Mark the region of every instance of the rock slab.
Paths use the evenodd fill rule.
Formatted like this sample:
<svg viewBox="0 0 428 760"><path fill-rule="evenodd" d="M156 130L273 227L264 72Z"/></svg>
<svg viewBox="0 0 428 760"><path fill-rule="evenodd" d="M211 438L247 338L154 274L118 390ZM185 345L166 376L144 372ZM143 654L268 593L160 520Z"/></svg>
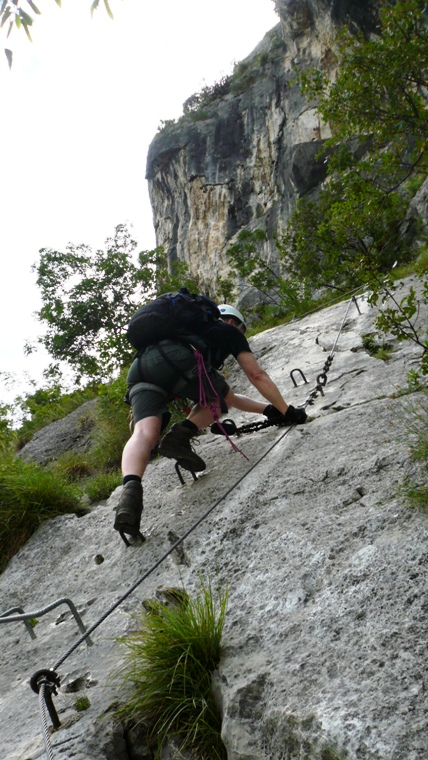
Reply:
<svg viewBox="0 0 428 760"><path fill-rule="evenodd" d="M145 477L144 544L127 549L111 526L120 489L84 517L64 516L45 523L12 561L0 578L2 611L20 604L28 612L65 595L73 600L87 626L93 626L168 551L175 536L181 536L224 494L216 509L185 539L182 553L174 552L92 632L93 646L80 645L58 668L62 686L54 700L63 726L51 736L54 757L79 760L120 760L150 757L140 737L132 737L114 717L114 707L122 698L122 687L115 675L123 664L124 650L118 640L135 626L133 614L161 588L184 585L190 592L198 586L198 573L208 573L230 591L221 661L214 681L223 716L223 737L229 760L426 760L428 755L427 694L427 514L410 508L401 489L404 479L419 483L424 474L410 456L406 406L420 404L422 393L401 396L398 389L406 386L406 373L417 366L418 352L411 344L394 342L389 362L378 360L363 349L362 336L372 331L374 314L363 297L356 303L340 303L296 322L263 332L250 340L255 354L293 405L305 403L335 344L334 356L323 392L309 409L312 421L290 430L270 428L236 440L249 462L219 436L202 435L198 451L207 462L207 469L194 484L189 474L183 487L178 481L171 461L160 459L151 464ZM0 674L1 757L5 760L35 760L46 756L37 699L27 683L36 670L52 667L81 636L66 607L40 617L32 640L22 623L0 624L2 663ZM235 369L229 368L228 381L242 393L252 392ZM289 372L298 366L309 382L292 385ZM77 696L88 696L90 708L80 713L75 706ZM238 413L234 418L238 425L258 418ZM420 314L422 328L427 322L426 310Z"/></svg>

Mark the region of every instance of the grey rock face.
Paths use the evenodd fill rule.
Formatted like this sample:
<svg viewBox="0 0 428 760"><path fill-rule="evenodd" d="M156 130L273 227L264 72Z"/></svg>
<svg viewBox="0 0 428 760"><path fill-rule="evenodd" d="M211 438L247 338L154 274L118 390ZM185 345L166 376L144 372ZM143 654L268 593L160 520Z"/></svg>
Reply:
<svg viewBox="0 0 428 760"><path fill-rule="evenodd" d="M18 456L25 461L31 461L43 465L58 458L62 454L68 451L85 451L91 446L93 429L95 423L94 408L98 399L93 399L84 404L76 410L65 417L56 421L37 432L29 442L19 451Z"/></svg>
<svg viewBox="0 0 428 760"><path fill-rule="evenodd" d="M322 141L329 134L328 129L320 124L316 111L305 103L294 80L290 64L290 54L279 25L268 34L251 59L251 76L242 73L242 92L238 81L236 90L207 108L204 118L193 122L189 120L167 128L157 135L150 146L147 163L147 176L158 245L164 246L171 261L177 258L187 262L192 272L198 273L207 288L212 287L219 273L227 271L226 248L240 230L262 228L273 232L282 230L297 197L308 193L325 178L325 164L315 158ZM275 266L276 250L272 241L266 244L265 255Z"/></svg>
<svg viewBox="0 0 428 760"><path fill-rule="evenodd" d="M229 760L363 760L426 760L428 741L427 711L426 586L428 525L426 513L410 509L401 490L402 481L420 482L424 474L410 457L406 406L420 403L419 392L403 398L396 390L406 385L406 373L417 366L419 351L410 344L391 341L394 350L388 363L372 357L364 350L361 336L373 330L373 312L362 297L357 306L341 303L288 325L265 331L250 340L254 353L294 406L305 404L336 343L325 391L308 410L313 420L290 430L273 428L234 439L249 461L233 450L222 436L202 435L198 449L208 467L195 483L187 473L185 486L180 485L170 459L152 462L145 476L143 526L148 541L127 549L112 528L120 488L84 517L64 516L44 523L0 577L2 610L21 604L28 612L65 595L73 600L87 626L93 626L167 552L176 536L182 536L224 495L214 511L184 540L183 553L174 552L110 614L93 633L94 646L81 645L57 668L62 684L54 701L63 725L51 737L54 756L81 760L118 760L151 756L142 739L114 720L114 707L123 697L121 682L113 676L123 664L124 650L117 640L136 626L132 615L161 590L183 585L191 593L198 585L198 573L208 573L229 589L229 603L215 688L223 714L223 736ZM25 760L45 757L38 703L27 682L36 670L52 667L78 639L79 632L72 616L54 611L40 618L33 641L22 623L1 624L0 712L2 760ZM253 394L234 364L228 370L228 380L239 392ZM74 700L86 694L90 708L78 713ZM233 413L237 426L260 417ZM296 375L296 388L289 373L298 366L309 382ZM426 329L426 308L420 313L420 329Z"/></svg>
<svg viewBox="0 0 428 760"><path fill-rule="evenodd" d="M354 24L367 32L374 32L377 27L377 13L379 4L374 0L333 0L287 0L275 0L275 6L283 24L290 30L290 35L294 37L309 31L318 24L320 20L324 21L330 19L334 23L345 24Z"/></svg>
<svg viewBox="0 0 428 760"><path fill-rule="evenodd" d="M272 233L282 233L297 199L315 190L325 178L325 162L317 157L323 142L330 134L328 126L321 122L314 103L305 101L296 82L295 69L303 70L316 66L335 70L334 41L339 25L345 23L371 31L375 28L375 2L299 0L276 0L280 22L237 69L231 92L203 109L198 114L167 127L155 137L150 147L147 162L147 175L155 225L157 244L164 246L171 261L177 258L185 262L211 292L218 275L228 272L226 249L242 229L265 229L269 239L262 252L272 267L278 267L277 252Z"/></svg>

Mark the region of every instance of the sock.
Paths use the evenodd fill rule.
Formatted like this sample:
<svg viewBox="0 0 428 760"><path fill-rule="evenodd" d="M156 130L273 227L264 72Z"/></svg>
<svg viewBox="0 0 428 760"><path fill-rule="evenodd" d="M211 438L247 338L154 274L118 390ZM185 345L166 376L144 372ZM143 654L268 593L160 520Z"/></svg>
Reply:
<svg viewBox="0 0 428 760"><path fill-rule="evenodd" d="M140 483L142 482L142 478L136 475L128 475L123 477L123 485L130 481L136 481Z"/></svg>
<svg viewBox="0 0 428 760"><path fill-rule="evenodd" d="M198 432L198 428L194 423L187 419L186 419L180 424L184 427L188 429L193 432Z"/></svg>

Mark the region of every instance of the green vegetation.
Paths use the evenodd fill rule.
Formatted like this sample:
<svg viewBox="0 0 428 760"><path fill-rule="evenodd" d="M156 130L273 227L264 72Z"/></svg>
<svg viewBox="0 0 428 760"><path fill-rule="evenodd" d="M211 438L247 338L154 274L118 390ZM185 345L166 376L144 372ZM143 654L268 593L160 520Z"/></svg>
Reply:
<svg viewBox="0 0 428 760"><path fill-rule="evenodd" d="M149 736L156 748L156 758L160 757L162 746L169 735L178 734L182 750L189 749L193 756L205 760L221 760L227 756L220 737L221 718L212 693L212 673L217 667L220 656L220 645L227 604L227 592L223 592L218 588L214 591L210 582L205 582L200 578L200 591L194 598L181 591L168 606L152 599L146 606L149 612L143 613L137 618L138 630L121 640L126 648L126 665L121 677L128 695L124 704L119 711L120 718L134 725L142 720L150 722Z"/></svg>
<svg viewBox="0 0 428 760"><path fill-rule="evenodd" d="M91 460L95 473L116 473L120 465L123 447L129 436L129 408L124 401L124 397L126 390L126 375L129 368L125 368L116 379L109 384L101 385L99 391L99 399L96 412L95 443L94 448L91 452Z"/></svg>
<svg viewBox="0 0 428 760"><path fill-rule="evenodd" d="M108 499L112 493L118 486L122 484L122 477L121 472L118 468L116 472L104 473L99 473L90 478L85 484L85 492L90 502L93 503Z"/></svg>
<svg viewBox="0 0 428 760"><path fill-rule="evenodd" d="M284 233L276 241L279 263L273 270L266 256L266 236L262 230L242 231L227 253L233 272L262 292L264 305L258 309L258 318L272 323L305 314L329 300L328 293L345 293L360 287L370 291L370 304L381 308L376 327L382 333L391 333L399 340L411 340L421 348L420 374L428 374L428 332L422 333L415 328L419 305L414 287L399 302L396 298L397 281L393 268L415 272L422 281L423 301L428 301L427 247L418 248L427 236L409 204L421 183L428 175L428 105L426 94L428 79L428 31L423 0L402 0L394 5L382 5L379 36L367 38L345 31L339 40L338 74L333 80L327 71L313 71L300 77L304 94L317 100L319 111L324 121L329 123L333 136L324 146L323 156L327 166L327 180L316 194L300 199Z"/></svg>
<svg viewBox="0 0 428 760"><path fill-rule="evenodd" d="M93 387L61 395L59 386L55 383L18 399L14 410L28 415L19 429L14 430L10 422L11 407L5 406L1 410L0 423L0 550L2 558L0 569L4 568L11 557L23 546L34 531L44 520L82 509L83 495L91 503L108 497L121 482L120 461L123 446L129 436L127 407L123 402L125 383L123 376L110 386ZM64 417L87 400L97 397L99 401L89 416L81 418L81 425L94 426L95 449L90 452L68 451L46 466L25 462L16 456L16 450L22 447L36 431L55 420ZM119 409L119 396L122 404Z"/></svg>
<svg viewBox="0 0 428 760"><path fill-rule="evenodd" d="M426 386L413 386L409 389L420 391L413 396L404 407L403 414L405 433L408 438L412 458L421 464L420 482L416 482L407 480L404 484L402 490L405 498L411 506L422 509L428 509L428 391Z"/></svg>
<svg viewBox="0 0 428 760"><path fill-rule="evenodd" d="M129 436L127 408L123 401L125 381L123 376L109 386L104 386L61 396L57 386L40 389L28 398L28 404L20 398L21 408L25 408L31 415L18 430L13 430L8 420L8 407L3 408L4 418L0 418L0 550L1 556L0 571L4 568L11 557L23 546L34 531L44 520L68 513L78 512L82 507L83 496L91 503L107 499L116 487L121 484L120 462L123 447ZM88 395L99 399L89 418L83 416L81 424L93 426L94 447L89 452L68 451L46 466L25 462L15 456L15 451L27 442L33 433L55 419L64 417L86 400ZM50 412L46 407L50 398L54 399Z"/></svg>
<svg viewBox="0 0 428 760"><path fill-rule="evenodd" d="M410 239L400 234L408 206L407 201L396 192L385 192L363 176L356 172L335 173L320 191L316 200L303 199L299 202L285 232L278 241L279 255L285 269L291 276L307 283L312 288L338 288L344 291L363 285L375 275L389 271L396 261L404 263L412 258Z"/></svg>
<svg viewBox="0 0 428 760"><path fill-rule="evenodd" d="M178 124L182 124L191 121L197 121L209 118L211 109L218 101L230 94L237 96L243 93L268 74L270 64L284 52L285 44L279 34L271 40L269 49L251 58L235 64L232 74L222 77L212 85L206 85L198 92L190 96L183 104L183 115L178 119L161 121L158 131L168 130Z"/></svg>
<svg viewBox="0 0 428 760"><path fill-rule="evenodd" d="M381 31L379 36L370 38L344 31L339 40L338 74L333 83L327 71L313 71L301 77L303 93L316 100L322 119L330 125L333 135L323 149L329 177L316 197L301 199L284 235L278 242L280 256L287 271L310 282L312 288L366 286L373 288L378 301L384 274L397 262L400 266L415 259L413 241L423 234L414 216L408 217L409 203L428 172L427 103L425 86L428 81L428 30L424 21L425 4L418 0L403 0L382 6L380 19Z"/></svg>
<svg viewBox="0 0 428 760"><path fill-rule="evenodd" d="M4 456L0 461L0 569L4 568L9 560L28 539L39 525L45 520L59 515L77 511L80 506L81 494L78 488L55 471L50 471L39 466Z"/></svg>
<svg viewBox="0 0 428 760"><path fill-rule="evenodd" d="M0 507L4 498L7 503L0 524L0 543L4 567L44 519L82 509L82 497L91 503L108 498L121 481L120 465L123 448L129 436L129 409L124 402L128 367L135 352L125 340L125 327L132 312L145 300L159 293L177 289L182 283L192 290L199 290L199 283L189 276L186 264L178 262L169 270L163 248L139 253L137 266L130 260L135 247L126 226L119 226L103 251L92 252L85 246L68 246L66 252L43 250L37 270L43 305L38 318L49 327L40 341L50 352L55 361L48 370L45 387L33 388L10 404L0 406ZM40 429L66 416L91 399L98 401L80 420L80 427L93 429L91 452L68 451L44 467L27 464L14 456ZM75 372L76 388L67 393L60 386L59 361L67 363ZM15 430L12 421L21 425Z"/></svg>
<svg viewBox="0 0 428 760"><path fill-rule="evenodd" d="M22 423L16 434L17 449L21 448L33 437L34 433L55 421L69 414L86 402L97 396L97 388L90 385L83 389L78 388L69 393L65 393L56 379L46 387L39 388L22 396L17 397L9 410L15 418L21 419Z"/></svg>
<svg viewBox="0 0 428 760"><path fill-rule="evenodd" d="M80 696L76 698L74 705L76 710L79 712L87 710L91 706L91 702L87 696Z"/></svg>
<svg viewBox="0 0 428 760"><path fill-rule="evenodd" d="M34 267L43 305L37 315L47 332L37 340L54 360L46 374L55 380L60 374L60 362L66 362L74 372L76 384L109 382L125 366L129 365L134 352L126 339L125 330L131 315L141 304L160 293L175 289L182 283L191 289L198 288L198 282L189 275L186 264L179 262L168 268L163 247L135 253L136 245L126 225L117 225L113 237L107 239L103 250L93 251L89 246L69 244L65 252L42 248L39 261ZM27 354L33 352L36 346L26 345Z"/></svg>
<svg viewBox="0 0 428 760"><path fill-rule="evenodd" d="M268 238L262 229L242 230L227 252L232 274L217 281L218 300L232 302L237 277L260 290L263 301L250 316L251 333L312 312L360 287L370 291L370 303L379 307L378 332L363 337L364 348L379 359L388 360L391 348L385 335L414 342L420 349L420 365L414 372L415 380L428 374L428 332L416 326L420 301L428 302L428 245L418 224L409 213L409 204L428 172L427 135L428 31L421 22L425 7L421 0L403 0L381 8L382 35L368 39L345 32L339 44L339 74L333 82L325 72L315 72L301 79L304 92L318 100L320 113L332 128L333 137L327 142L328 179L317 195L300 200L284 234L276 242L280 262L272 265L266 255ZM34 467L42 484L46 475L71 486L76 483L90 501L106 498L120 482L119 468L123 446L129 435L127 407L123 404L126 371L134 352L125 339L125 328L133 311L145 300L184 284L191 290L200 290L200 283L190 275L184 262L168 263L163 248L136 253L136 243L125 225L119 225L103 250L92 251L88 246L69 245L63 252L43 248L36 269L43 305L38 315L47 332L38 341L53 356L45 387L32 390L11 406L0 406L0 465L8 467L15 450L23 446L37 430L73 411L90 398L99 400L83 423L94 427L96 441L90 455L75 452L64 455L46 469ZM233 75L191 97L185 105L185 115L196 119L212 101L248 85L255 72L262 73L274 56L282 53L279 42L270 51L236 65ZM414 271L423 284L419 302L414 287L403 297L396 297L400 279ZM60 384L60 364L65 362L74 371L77 388L65 393ZM18 479L30 471L17 459L12 469ZM9 545L20 546L24 534L18 521L17 537ZM11 413L21 422L18 431L11 428ZM29 535L36 524L30 521Z"/></svg>
<svg viewBox="0 0 428 760"><path fill-rule="evenodd" d="M104 250L93 251L86 245L69 245L65 252L41 249L39 263L34 266L43 305L37 316L47 331L38 341L57 362L50 367L50 374L54 377L59 371L58 362L65 361L75 371L77 383L90 379L99 382L110 378L121 366L130 361L132 350L126 340L124 330L131 314L144 299L152 285L152 268L156 263L156 252L140 253L140 266L135 265L132 258L136 245L125 225L116 226L114 237L107 240ZM34 346L27 346L27 352L34 350Z"/></svg>
<svg viewBox="0 0 428 760"><path fill-rule="evenodd" d="M183 105L183 111L184 115L192 114L201 110L213 102L222 98L230 92L230 77L226 77L224 76L217 82L210 86L204 86L200 92L194 94L187 99Z"/></svg>
<svg viewBox="0 0 428 760"><path fill-rule="evenodd" d="M392 345L384 341L379 342L377 337L374 333L362 334L362 344L364 349L372 356L385 361L391 357L392 349Z"/></svg>
<svg viewBox="0 0 428 760"><path fill-rule="evenodd" d="M411 286L405 295L398 301L395 294L398 284L390 274L383 281L378 278L372 280L372 292L368 300L371 305L380 307L380 314L375 321L375 325L381 333L394 335L399 342L405 341L411 341L420 348L420 364L416 374L426 376L428 372L428 328L424 328L422 334L417 327L417 320L421 302L428 305L428 277L422 278L423 288L421 297L417 299L415 287Z"/></svg>

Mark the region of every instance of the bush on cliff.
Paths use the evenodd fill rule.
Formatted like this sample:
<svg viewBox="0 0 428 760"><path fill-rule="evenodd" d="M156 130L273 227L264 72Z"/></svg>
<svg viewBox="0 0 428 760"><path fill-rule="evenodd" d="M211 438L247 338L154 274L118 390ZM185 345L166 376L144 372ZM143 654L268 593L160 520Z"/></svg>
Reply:
<svg viewBox="0 0 428 760"><path fill-rule="evenodd" d="M138 616L138 630L121 640L127 650L127 660L122 676L128 696L119 713L119 717L135 724L143 720L150 722L149 736L156 746L156 759L161 756L162 747L169 735L179 735L180 750L189 749L193 757L205 760L222 760L227 756L220 736L221 718L212 691L212 673L218 665L220 657L220 644L227 607L227 593L217 588L215 593L210 583L200 578L201 590L195 597L190 597L187 592L175 589L165 591L166 604L152 599L145 603L146 611Z"/></svg>

